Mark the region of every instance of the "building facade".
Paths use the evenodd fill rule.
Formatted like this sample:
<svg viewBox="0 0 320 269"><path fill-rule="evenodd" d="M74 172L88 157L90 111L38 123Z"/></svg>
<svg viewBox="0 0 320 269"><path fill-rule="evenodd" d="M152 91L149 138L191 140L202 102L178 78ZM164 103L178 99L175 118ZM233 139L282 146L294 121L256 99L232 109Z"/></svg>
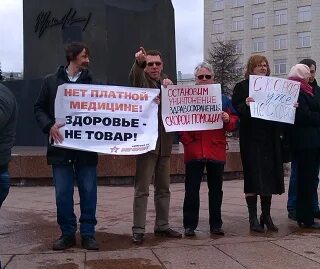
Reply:
<svg viewBox="0 0 320 269"><path fill-rule="evenodd" d="M292 66L305 58L313 58L320 67L320 0L204 0L204 56L207 60L211 44L218 40L223 41L233 40L236 44L236 50L240 57L240 65L245 65L249 57L253 54L262 54L266 56L269 62L272 76L286 77ZM316 77L320 78L320 72L318 72Z"/></svg>

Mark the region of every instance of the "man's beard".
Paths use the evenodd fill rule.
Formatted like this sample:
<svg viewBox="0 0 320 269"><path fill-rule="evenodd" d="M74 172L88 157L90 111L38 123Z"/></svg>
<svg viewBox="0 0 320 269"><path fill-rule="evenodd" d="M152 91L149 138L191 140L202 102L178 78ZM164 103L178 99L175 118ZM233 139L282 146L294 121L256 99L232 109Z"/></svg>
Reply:
<svg viewBox="0 0 320 269"><path fill-rule="evenodd" d="M90 64L84 63L82 64L81 64L79 69L82 70L88 69L89 65Z"/></svg>

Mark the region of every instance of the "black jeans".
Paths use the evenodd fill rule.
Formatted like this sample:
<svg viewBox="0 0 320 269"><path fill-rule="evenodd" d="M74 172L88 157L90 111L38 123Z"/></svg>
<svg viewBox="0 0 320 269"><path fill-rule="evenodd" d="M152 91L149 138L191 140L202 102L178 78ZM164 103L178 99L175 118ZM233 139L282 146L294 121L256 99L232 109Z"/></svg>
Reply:
<svg viewBox="0 0 320 269"><path fill-rule="evenodd" d="M293 158L295 158L297 163L297 201L296 207L297 221L302 222L307 225L312 225L314 222L313 201L315 186L315 181L314 179L318 177L319 170L320 156L320 150L317 148L308 149L298 150L294 153Z"/></svg>
<svg viewBox="0 0 320 269"><path fill-rule="evenodd" d="M207 174L207 181L209 192L209 219L210 229L217 228L221 228L222 224L221 213L221 206L223 194L222 187L222 176L224 168L224 164L220 164L212 162L204 161L191 161L186 164L185 194L183 209L183 220L184 228L189 228L196 229L198 224L199 216L199 212L200 202L199 193L201 181L204 173L204 169L206 166Z"/></svg>
<svg viewBox="0 0 320 269"><path fill-rule="evenodd" d="M9 192L10 184L10 178L8 169L8 165L7 164L5 165L0 165L0 209Z"/></svg>

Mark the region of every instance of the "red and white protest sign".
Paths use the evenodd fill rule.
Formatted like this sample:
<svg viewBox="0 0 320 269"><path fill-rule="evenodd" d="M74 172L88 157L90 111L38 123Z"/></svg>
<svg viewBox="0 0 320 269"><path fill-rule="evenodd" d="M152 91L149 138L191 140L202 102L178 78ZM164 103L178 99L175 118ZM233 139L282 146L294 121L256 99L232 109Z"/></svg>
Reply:
<svg viewBox="0 0 320 269"><path fill-rule="evenodd" d="M163 86L161 93L162 117L164 126L167 132L180 131L209 130L210 129L221 129L223 126L221 115L222 109L222 105L221 88L220 84L212 84L208 85L170 85L165 88Z"/></svg>
<svg viewBox="0 0 320 269"><path fill-rule="evenodd" d="M55 113L56 121L65 124L60 130L64 137L63 143L54 145L59 147L70 148L119 155L132 155L144 153L149 151L155 149L156 143L158 136L158 105L154 102L155 97L159 95L159 89L136 88L116 86L81 84L64 84L58 87L55 103Z"/></svg>

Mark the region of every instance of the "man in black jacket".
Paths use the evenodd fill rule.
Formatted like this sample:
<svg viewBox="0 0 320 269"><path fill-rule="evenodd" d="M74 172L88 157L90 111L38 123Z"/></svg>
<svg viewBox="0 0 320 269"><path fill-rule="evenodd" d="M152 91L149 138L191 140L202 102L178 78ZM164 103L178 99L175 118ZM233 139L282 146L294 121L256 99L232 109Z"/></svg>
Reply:
<svg viewBox="0 0 320 269"><path fill-rule="evenodd" d="M8 166L11 156L11 149L13 146L16 132L16 128L18 113L17 105L16 100L12 92L8 88L1 84L0 85L0 208L3 203L9 192L10 184L10 179L8 170Z"/></svg>
<svg viewBox="0 0 320 269"><path fill-rule="evenodd" d="M40 94L34 106L34 112L38 123L43 132L49 135L47 153L47 158L48 164L52 166L55 189L57 212L57 221L60 227L62 235L53 245L53 250L63 250L71 247L76 244L75 235L77 228L77 219L74 213L74 203L73 199L74 187L74 180L76 180L79 192L81 216L79 220L80 224L80 231L82 238L82 247L93 251L99 248L94 236L96 222L97 186L97 178L96 173L97 157L97 153L55 147L52 145L53 141L61 144L63 137L59 129L64 125L55 122L54 104L58 85L66 83L71 83L92 84L92 78L87 68L89 64L89 49L85 44L78 42L74 42L67 45L65 51L66 51L67 65L59 67L55 74L50 74L44 78Z"/></svg>

